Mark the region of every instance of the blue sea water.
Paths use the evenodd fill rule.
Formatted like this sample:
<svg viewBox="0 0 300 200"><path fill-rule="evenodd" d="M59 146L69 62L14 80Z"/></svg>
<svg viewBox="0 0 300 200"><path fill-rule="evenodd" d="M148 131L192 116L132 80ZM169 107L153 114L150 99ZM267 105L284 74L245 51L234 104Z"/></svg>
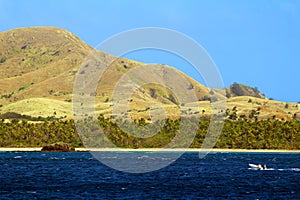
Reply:
<svg viewBox="0 0 300 200"><path fill-rule="evenodd" d="M61 153L26 152L2 152L0 156L0 199L224 199L228 198L233 199L300 199L300 154L276 153L210 153L205 158L199 159L198 153L185 153L178 160L167 167L153 172L137 174L126 173L114 170L104 165L87 152ZM248 163L266 163L271 170L263 171L249 169ZM116 156L112 153L107 153L106 159L129 159L128 157ZM151 159L144 151L142 159Z"/></svg>

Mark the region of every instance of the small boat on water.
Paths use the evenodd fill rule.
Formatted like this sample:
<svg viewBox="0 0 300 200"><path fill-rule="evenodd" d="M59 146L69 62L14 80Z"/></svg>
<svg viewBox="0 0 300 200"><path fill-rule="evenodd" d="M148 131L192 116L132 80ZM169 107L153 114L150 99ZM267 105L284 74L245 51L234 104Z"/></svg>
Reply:
<svg viewBox="0 0 300 200"><path fill-rule="evenodd" d="M267 170L267 169L266 165L261 166L263 165L260 164L256 165L257 164L252 164L250 163L249 165L250 169L259 170Z"/></svg>

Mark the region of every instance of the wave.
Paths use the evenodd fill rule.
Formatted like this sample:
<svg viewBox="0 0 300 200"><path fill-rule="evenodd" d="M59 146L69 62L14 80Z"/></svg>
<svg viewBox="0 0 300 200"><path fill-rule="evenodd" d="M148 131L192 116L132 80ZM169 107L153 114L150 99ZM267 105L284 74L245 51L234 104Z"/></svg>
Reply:
<svg viewBox="0 0 300 200"><path fill-rule="evenodd" d="M149 158L149 156L145 155L137 157L139 159Z"/></svg>
<svg viewBox="0 0 300 200"><path fill-rule="evenodd" d="M16 156L13 158L18 159L22 158L22 156Z"/></svg>
<svg viewBox="0 0 300 200"><path fill-rule="evenodd" d="M54 157L50 157L49 160L58 160L60 158Z"/></svg>
<svg viewBox="0 0 300 200"><path fill-rule="evenodd" d="M262 170L261 170L257 168L248 168L248 170L251 170L258 171L256 170L261 171L291 171L300 172L300 168L277 168L279 169L273 168L269 168Z"/></svg>
<svg viewBox="0 0 300 200"><path fill-rule="evenodd" d="M276 169L279 171L293 171L300 172L300 168L286 168L282 169Z"/></svg>

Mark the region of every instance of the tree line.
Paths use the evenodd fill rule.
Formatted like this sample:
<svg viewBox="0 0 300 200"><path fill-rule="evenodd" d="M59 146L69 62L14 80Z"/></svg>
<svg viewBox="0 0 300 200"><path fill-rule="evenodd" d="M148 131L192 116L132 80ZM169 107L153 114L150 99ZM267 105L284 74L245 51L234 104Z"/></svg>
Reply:
<svg viewBox="0 0 300 200"><path fill-rule="evenodd" d="M173 120L169 119L162 121L159 120L151 123L142 118L133 122L124 121L120 119L109 119L100 115L96 121L89 118L79 121L58 119L56 120L40 122L32 122L25 120L11 120L11 122L0 121L0 147L40 147L59 142L67 143L72 147L82 147L86 144L90 147L106 147L108 140L118 147L127 148L157 148L164 147L172 142L175 137L182 143L173 147L184 147L187 138L190 130L196 130L194 138L190 146L192 148L200 148L207 133L210 122L210 118L203 118L199 121L194 121L197 119L191 118L185 119L184 124L184 131L180 131L182 124L182 119ZM225 120L222 133L216 143L215 148L244 149L300 149L300 122L296 120L281 120L275 119L257 120L246 118L239 118L234 120L228 119ZM77 130L81 129L79 137ZM151 131L155 133L151 135Z"/></svg>

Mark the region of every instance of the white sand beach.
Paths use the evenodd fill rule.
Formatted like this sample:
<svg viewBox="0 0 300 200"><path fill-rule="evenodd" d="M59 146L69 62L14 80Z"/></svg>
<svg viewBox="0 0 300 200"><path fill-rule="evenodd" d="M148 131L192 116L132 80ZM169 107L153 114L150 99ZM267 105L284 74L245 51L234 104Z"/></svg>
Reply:
<svg viewBox="0 0 300 200"><path fill-rule="evenodd" d="M16 148L12 147L14 148L8 147L1 147L0 150L0 152L4 151L4 152L8 151L19 152L30 152L37 151L41 151L42 147L25 148Z"/></svg>
<svg viewBox="0 0 300 200"><path fill-rule="evenodd" d="M259 149L216 149L218 148L210 149L203 149L193 148L185 149L181 148L171 149L149 148L131 149L119 148L75 148L76 151L81 151L79 152L86 151L97 152L97 151L101 152L120 151L127 152L125 151L136 152L142 152L146 151L155 152L225 152L223 153L230 152L243 152L248 153L246 152L253 153L300 153L300 150L287 150ZM20 148L0 147L0 152L10 152L8 151L17 152L30 152L41 151L42 147Z"/></svg>

